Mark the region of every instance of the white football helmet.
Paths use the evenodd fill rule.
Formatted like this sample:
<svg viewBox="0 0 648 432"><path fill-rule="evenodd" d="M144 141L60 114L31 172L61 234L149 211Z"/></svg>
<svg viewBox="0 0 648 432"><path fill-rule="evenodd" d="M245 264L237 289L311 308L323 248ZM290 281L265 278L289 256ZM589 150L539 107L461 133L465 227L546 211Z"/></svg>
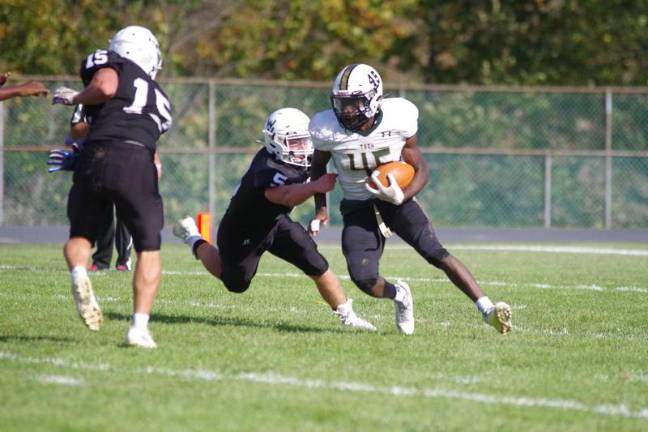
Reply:
<svg viewBox="0 0 648 432"><path fill-rule="evenodd" d="M373 67L365 64L352 64L343 68L338 74L333 85L330 98L333 109L338 120L343 127L352 131L357 131L379 111L383 96L383 86L381 77Z"/></svg>
<svg viewBox="0 0 648 432"><path fill-rule="evenodd" d="M129 26L117 32L109 42L109 50L115 52L121 56L132 61L145 71L154 80L157 73L162 67L162 56L159 48L159 44L156 38L151 31L144 27L138 26Z"/></svg>
<svg viewBox="0 0 648 432"><path fill-rule="evenodd" d="M265 148L279 160L290 164L309 167L313 152L313 148L308 128L310 120L308 116L297 108L282 108L271 113L266 120L265 127L263 131Z"/></svg>

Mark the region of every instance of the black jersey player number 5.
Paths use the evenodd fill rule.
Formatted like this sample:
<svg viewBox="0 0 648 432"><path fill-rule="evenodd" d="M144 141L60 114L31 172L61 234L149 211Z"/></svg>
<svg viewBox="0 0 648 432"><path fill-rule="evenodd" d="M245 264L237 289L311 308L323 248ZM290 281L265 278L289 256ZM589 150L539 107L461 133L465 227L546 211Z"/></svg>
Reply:
<svg viewBox="0 0 648 432"><path fill-rule="evenodd" d="M163 93L156 88L154 90L157 113L148 112L149 116L156 122L159 132L162 133L168 130L172 123L170 111L170 102ZM148 104L149 90L149 82L142 78L136 78L133 82L133 86L135 90L132 104L123 108L124 112L131 114L142 114L144 107ZM86 64L86 69L107 63L108 59L108 54L106 50L98 50L87 57Z"/></svg>

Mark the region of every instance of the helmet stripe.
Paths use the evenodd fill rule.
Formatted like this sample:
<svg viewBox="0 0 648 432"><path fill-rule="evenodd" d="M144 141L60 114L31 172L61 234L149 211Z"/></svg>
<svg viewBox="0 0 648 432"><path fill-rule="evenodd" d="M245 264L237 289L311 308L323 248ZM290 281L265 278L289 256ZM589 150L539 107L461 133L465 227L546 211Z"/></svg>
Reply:
<svg viewBox="0 0 648 432"><path fill-rule="evenodd" d="M340 80L339 90L348 90L348 83L351 73L353 70L357 65L358 64L352 64L348 66L347 66L344 71Z"/></svg>

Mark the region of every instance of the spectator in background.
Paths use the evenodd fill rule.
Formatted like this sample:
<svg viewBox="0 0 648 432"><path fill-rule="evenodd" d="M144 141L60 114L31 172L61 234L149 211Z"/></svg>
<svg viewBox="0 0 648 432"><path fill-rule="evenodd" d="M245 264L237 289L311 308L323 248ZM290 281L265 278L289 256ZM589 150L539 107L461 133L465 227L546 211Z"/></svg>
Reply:
<svg viewBox="0 0 648 432"><path fill-rule="evenodd" d="M4 72L0 77L0 101L15 97L26 96L45 96L50 92L41 81L31 81L18 85L3 87L11 74L8 72Z"/></svg>

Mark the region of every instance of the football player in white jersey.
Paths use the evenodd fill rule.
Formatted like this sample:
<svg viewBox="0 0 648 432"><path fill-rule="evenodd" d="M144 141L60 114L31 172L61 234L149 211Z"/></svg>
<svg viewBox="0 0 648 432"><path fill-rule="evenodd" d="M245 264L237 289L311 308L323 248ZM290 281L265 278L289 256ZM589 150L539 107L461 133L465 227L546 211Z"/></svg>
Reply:
<svg viewBox="0 0 648 432"><path fill-rule="evenodd" d="M372 297L393 299L395 306L397 327L403 334L412 334L414 330L413 300L409 286L399 279L393 283L379 275L379 262L383 252L386 238L394 231L432 265L444 271L450 280L475 303L486 322L503 334L511 331L511 308L504 302L493 304L462 262L447 251L439 241L430 221L414 197L428 181L428 165L417 145L418 110L414 104L403 98L383 98L383 85L380 75L373 67L363 64L351 64L341 70L334 81L330 98L333 108L318 113L312 118L309 128L315 150L311 167L311 177L313 181L325 174L327 164L332 157L344 195L340 208L343 218L342 246L351 280L363 291ZM387 188L374 179L375 189L368 182L372 172L378 165L401 159L414 167L416 173L411 183L402 190L392 177ZM315 194L316 211L308 229L311 235L316 235L321 224L329 221L325 194Z"/></svg>

